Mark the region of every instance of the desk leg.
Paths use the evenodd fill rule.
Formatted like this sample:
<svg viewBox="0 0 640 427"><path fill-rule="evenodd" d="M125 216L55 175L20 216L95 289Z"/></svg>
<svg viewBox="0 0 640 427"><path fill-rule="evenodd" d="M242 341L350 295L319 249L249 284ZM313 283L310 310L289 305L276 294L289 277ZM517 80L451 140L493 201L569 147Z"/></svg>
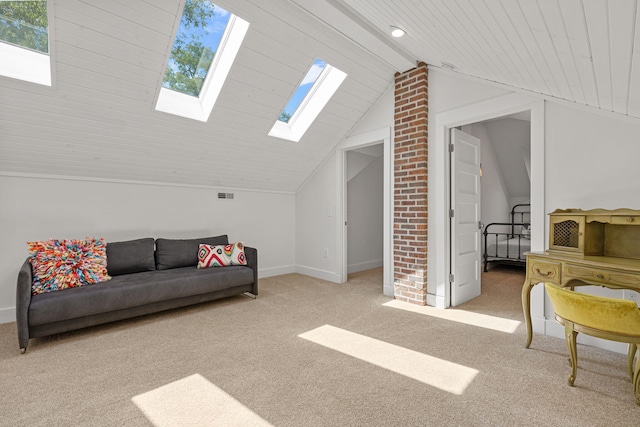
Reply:
<svg viewBox="0 0 640 427"><path fill-rule="evenodd" d="M530 308L530 293L533 286L527 278L523 286L522 293L522 300L523 310L527 331L527 340L524 348L529 348L532 341L532 322Z"/></svg>

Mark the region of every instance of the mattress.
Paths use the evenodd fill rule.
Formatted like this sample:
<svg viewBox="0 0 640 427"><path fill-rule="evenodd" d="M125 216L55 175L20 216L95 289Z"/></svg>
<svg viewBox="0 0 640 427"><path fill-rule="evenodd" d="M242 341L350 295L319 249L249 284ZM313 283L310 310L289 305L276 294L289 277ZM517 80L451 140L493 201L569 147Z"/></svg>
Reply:
<svg viewBox="0 0 640 427"><path fill-rule="evenodd" d="M516 237L489 245L487 251L487 256L490 258L499 258L520 259L525 260L524 253L530 251L531 240L521 237L516 236Z"/></svg>

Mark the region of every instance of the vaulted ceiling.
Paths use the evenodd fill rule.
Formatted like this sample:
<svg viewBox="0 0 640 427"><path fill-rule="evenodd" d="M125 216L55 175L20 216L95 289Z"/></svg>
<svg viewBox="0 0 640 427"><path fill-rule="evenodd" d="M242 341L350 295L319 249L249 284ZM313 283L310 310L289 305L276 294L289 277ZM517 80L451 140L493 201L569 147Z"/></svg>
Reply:
<svg viewBox="0 0 640 427"><path fill-rule="evenodd" d="M410 57L463 74L499 83L519 89L640 118L640 25L637 0L400 0L326 0L348 9L382 33L388 33L390 24L406 30L406 36L395 41L396 45Z"/></svg>
<svg viewBox="0 0 640 427"><path fill-rule="evenodd" d="M170 50L176 22L181 13L182 0L54 0L51 36L53 71L52 88L0 77L0 173L36 174L284 191L295 191L392 84L394 72L412 68L417 60L458 73L526 91L640 118L640 30L637 0L269 0L219 0L213 2L250 22L250 28L210 118L206 124L153 110ZM317 56L349 75L299 143L284 141L267 135L299 81ZM403 28L408 33L401 39L392 39L388 32L391 25Z"/></svg>
<svg viewBox="0 0 640 427"><path fill-rule="evenodd" d="M48 87L0 77L0 172L54 175L281 191L295 191L392 83L394 69L287 0L251 1L220 0L215 3L250 22L250 27L209 120L205 123L155 111L154 107L166 65L176 22L182 11L181 0L55 0L50 41L54 66L53 87ZM299 143L267 136L289 98L317 56L349 75Z"/></svg>

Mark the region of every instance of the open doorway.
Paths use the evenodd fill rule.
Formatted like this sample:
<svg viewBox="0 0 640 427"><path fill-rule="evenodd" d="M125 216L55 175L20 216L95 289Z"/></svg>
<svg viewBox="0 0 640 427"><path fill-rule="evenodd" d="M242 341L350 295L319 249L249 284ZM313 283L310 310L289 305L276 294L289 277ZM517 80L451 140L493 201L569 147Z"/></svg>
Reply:
<svg viewBox="0 0 640 427"><path fill-rule="evenodd" d="M505 265L520 267L522 276L516 280L524 281L525 253L530 251L531 143L530 110L468 124L453 130L458 134L459 143L455 142L457 136L451 135L451 143L456 149L450 150L451 174L451 204L457 215L451 219L451 304L456 306L480 295L483 281L494 276L488 270L495 267L502 271ZM466 147L464 138L476 141L480 156L472 166L466 164L472 156L458 153ZM473 167L474 181L466 179L467 187L460 190L457 182L458 166ZM464 245L465 228L459 225L461 218L470 218L469 225L475 232L473 240ZM506 268L513 276L518 277L518 269ZM466 203L453 202L463 195ZM468 200L471 194L476 194L473 205ZM456 212L466 206L467 212ZM465 158L467 162L459 160L460 155ZM475 258L470 263L469 257Z"/></svg>
<svg viewBox="0 0 640 427"><path fill-rule="evenodd" d="M510 296L520 302L517 288L521 287L526 275L526 258L524 254L531 250L530 234L531 230L531 135L530 110L462 126L463 131L481 140L481 210L480 214L482 229L480 250L482 254L482 272L479 276L481 281L482 295L489 286L500 282L505 292L500 297ZM508 287L516 288L516 292L509 292Z"/></svg>
<svg viewBox="0 0 640 427"><path fill-rule="evenodd" d="M435 230L435 239L429 239L433 244L429 251L436 254L430 259L430 286L428 290L428 304L444 309L462 302L451 301L450 260L451 239L449 222L450 207L449 153L450 129L471 124L527 111L531 113L531 165L530 169L531 191L531 251L538 251L544 249L545 221L544 198L544 102L525 95L513 93L435 115L435 136L433 168L429 180L435 184L435 188L430 193L430 205L433 209L429 216L430 224L429 230ZM544 306L544 295L532 295L532 313L542 313Z"/></svg>
<svg viewBox="0 0 640 427"><path fill-rule="evenodd" d="M348 259L348 242L349 228L347 207L348 203L348 153L358 149L360 154L372 156L382 162L382 183L374 190L382 194L382 263L383 273L382 291L384 295L393 296L393 153L391 137L391 128L386 127L364 133L351 136L342 141L337 150L336 160L337 180L338 187L336 205L336 211L338 215L338 224L342 224L337 229L338 254L341 283L346 282L349 266L359 262ZM361 267L366 267L366 261L362 261ZM382 154L378 157L381 150Z"/></svg>
<svg viewBox="0 0 640 427"><path fill-rule="evenodd" d="M383 265L383 257L384 201L383 197L384 169L384 145L381 143L360 148L346 151L346 165L347 237L347 273L351 274L384 266Z"/></svg>
<svg viewBox="0 0 640 427"><path fill-rule="evenodd" d="M482 164L481 191L481 220L484 226L481 248L483 255L483 268L485 272L498 265L512 265L524 269L525 263L524 252L530 251L530 233L531 173L530 168L531 160L530 111L524 112L463 126L463 131L482 140L481 150Z"/></svg>

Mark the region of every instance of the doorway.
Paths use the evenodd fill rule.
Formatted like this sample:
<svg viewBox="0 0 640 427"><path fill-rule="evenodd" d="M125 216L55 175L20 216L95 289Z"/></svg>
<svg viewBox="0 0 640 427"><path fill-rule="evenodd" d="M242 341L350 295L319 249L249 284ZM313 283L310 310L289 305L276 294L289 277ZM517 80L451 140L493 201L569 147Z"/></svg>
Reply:
<svg viewBox="0 0 640 427"><path fill-rule="evenodd" d="M451 242L449 219L450 209L450 180L449 155L450 129L457 127L526 111L531 111L531 222L532 226L531 241L531 250L543 250L545 233L544 184L544 102L522 94L514 93L435 115L435 142L432 146L434 151L433 179L434 187L430 194L430 206L434 206L433 214L429 215L431 224L430 229L435 231L435 247L430 252L435 254L429 262L430 282L435 285L428 290L428 304L440 308L451 307L451 290L449 278L451 262L450 258ZM544 319L544 296L542 292L538 295L532 295L532 314Z"/></svg>
<svg viewBox="0 0 640 427"><path fill-rule="evenodd" d="M456 306L481 294L481 281L495 276L487 273L488 269L514 266L506 269L512 278L520 273L524 282L525 264L524 253L530 251L530 227L523 226L530 223L531 179L531 138L530 111L518 113L466 125L451 131L479 139L481 164L472 166L473 172L478 171L481 177L465 175L468 189L463 188L463 196L467 199L478 189L481 208L467 213L467 239L458 225L464 215L457 215L452 219L451 260L451 270L453 274L451 306ZM451 155L452 207L457 212L459 203L455 203L459 184L455 183L460 155L458 148ZM462 257L469 258L466 271L458 264ZM467 203L467 211L476 205ZM483 236L471 235L472 230ZM484 263L483 269L477 267ZM456 145L454 136L451 141Z"/></svg>
<svg viewBox="0 0 640 427"><path fill-rule="evenodd" d="M384 147L382 143L346 151L346 187L347 225L346 229L347 239L347 275L383 266L383 210L384 202L383 198L384 166Z"/></svg>
<svg viewBox="0 0 640 427"><path fill-rule="evenodd" d="M372 146L380 146L382 150L382 167L383 171L382 186L377 188L382 194L382 256L383 276L382 293L387 296L393 296L393 176L393 154L391 136L391 128L386 127L345 138L337 148L336 163L338 189L337 190L336 211L338 215L338 223L336 240L338 244L338 256L341 261L340 266L340 272L341 284L347 281L349 261L348 256L348 214L347 210L348 202L348 185L347 156L349 151L363 149Z"/></svg>

